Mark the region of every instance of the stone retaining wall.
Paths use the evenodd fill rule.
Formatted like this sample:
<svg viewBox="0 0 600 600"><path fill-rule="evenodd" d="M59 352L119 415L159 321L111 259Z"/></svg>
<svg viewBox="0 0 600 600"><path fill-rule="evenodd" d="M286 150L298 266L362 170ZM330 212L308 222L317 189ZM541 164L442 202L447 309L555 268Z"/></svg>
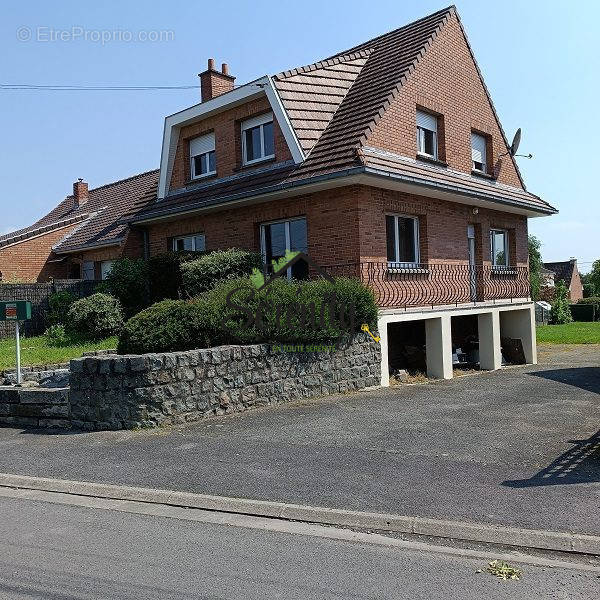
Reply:
<svg viewBox="0 0 600 600"><path fill-rule="evenodd" d="M0 386L0 425L19 427L47 428L52 427L71 428L69 393L69 388L59 388L47 389L38 387L26 388L19 388L12 386Z"/></svg>
<svg viewBox="0 0 600 600"><path fill-rule="evenodd" d="M348 348L324 352L302 352L296 345L284 353L269 345L229 346L183 352L141 355L88 357L71 361L70 417L73 428L86 430L148 427L199 420L208 415L218 415L260 406L348 391L376 385L380 383L380 346L365 335L359 334Z"/></svg>

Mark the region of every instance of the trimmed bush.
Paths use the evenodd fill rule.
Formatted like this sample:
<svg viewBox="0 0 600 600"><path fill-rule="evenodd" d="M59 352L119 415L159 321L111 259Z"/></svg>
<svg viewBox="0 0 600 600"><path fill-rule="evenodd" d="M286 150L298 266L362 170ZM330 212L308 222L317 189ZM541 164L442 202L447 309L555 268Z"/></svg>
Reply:
<svg viewBox="0 0 600 600"><path fill-rule="evenodd" d="M44 334L47 342L48 346L55 347L61 347L68 346L71 342L71 337L67 334L64 326L60 324L56 324L49 327Z"/></svg>
<svg viewBox="0 0 600 600"><path fill-rule="evenodd" d="M150 258L148 262L150 285L150 294L151 302L154 303L166 299L179 299L182 285L181 265L189 261L198 259L204 253L187 251L188 252L167 252L156 255Z"/></svg>
<svg viewBox="0 0 600 600"><path fill-rule="evenodd" d="M104 282L105 289L113 296L118 299L124 311L126 317L132 316L144 308L149 305L149 273L147 261L140 259L120 258L114 262L111 269Z"/></svg>
<svg viewBox="0 0 600 600"><path fill-rule="evenodd" d="M100 339L118 334L123 326L123 315L119 301L111 295L97 293L73 303L68 311L66 329L69 335L86 339Z"/></svg>
<svg viewBox="0 0 600 600"><path fill-rule="evenodd" d="M142 311L127 321L120 335L118 346L119 354L179 351L210 346L210 335L215 320L204 303L179 300L164 300Z"/></svg>
<svg viewBox="0 0 600 600"><path fill-rule="evenodd" d="M48 322L51 326L56 325L64 325L67 320L67 316L70 306L76 301L76 297L69 291L60 291L52 294L48 297L49 307Z"/></svg>
<svg viewBox="0 0 600 600"><path fill-rule="evenodd" d="M576 303L578 304L582 304L586 305L593 304L600 306L600 296L589 296L591 297L586 297L581 299Z"/></svg>
<svg viewBox="0 0 600 600"><path fill-rule="evenodd" d="M241 249L215 250L196 259L181 265L181 269L184 295L189 298L195 297L202 293L211 289L221 282L251 275L253 268L260 268L262 264L261 254Z"/></svg>
<svg viewBox="0 0 600 600"><path fill-rule="evenodd" d="M225 281L191 301L165 301L158 303L139 313L127 322L121 334L118 348L120 353L145 353L183 350L228 344L249 344L271 342L315 344L326 342L342 341L360 330L364 322L374 329L377 319L377 309L372 292L357 279L339 278L334 285L324 280L305 282L287 281L281 277L259 293L248 278Z"/></svg>

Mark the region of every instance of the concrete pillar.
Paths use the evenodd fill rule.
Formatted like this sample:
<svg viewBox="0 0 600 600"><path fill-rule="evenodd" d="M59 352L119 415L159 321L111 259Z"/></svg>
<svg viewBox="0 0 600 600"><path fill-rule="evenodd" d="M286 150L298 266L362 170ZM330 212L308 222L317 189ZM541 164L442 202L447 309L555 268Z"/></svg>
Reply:
<svg viewBox="0 0 600 600"><path fill-rule="evenodd" d="M384 317L379 317L378 322L378 334L380 338L381 358L381 372L380 385L383 387L389 387L389 375L388 352L388 320Z"/></svg>
<svg viewBox="0 0 600 600"><path fill-rule="evenodd" d="M480 363L480 368L486 370L496 370L501 368L502 361L500 337L500 319L498 310L487 313L478 314L479 351Z"/></svg>
<svg viewBox="0 0 600 600"><path fill-rule="evenodd" d="M521 339L526 362L529 364L537 364L537 356L536 335L534 306L532 303L531 306L523 309L502 311L501 316L501 325L502 335L513 338L517 338Z"/></svg>
<svg viewBox="0 0 600 600"><path fill-rule="evenodd" d="M444 315L440 317L425 320L427 373L428 377L443 379L449 379L453 378L452 359L451 326L451 319L450 315Z"/></svg>

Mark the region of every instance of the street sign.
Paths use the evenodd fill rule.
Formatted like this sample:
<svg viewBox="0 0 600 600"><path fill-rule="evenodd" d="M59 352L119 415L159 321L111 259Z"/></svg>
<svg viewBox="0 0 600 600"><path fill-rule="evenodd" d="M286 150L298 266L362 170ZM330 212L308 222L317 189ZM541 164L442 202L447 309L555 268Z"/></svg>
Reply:
<svg viewBox="0 0 600 600"><path fill-rule="evenodd" d="M0 301L0 321L11 321L15 322L16 354L17 380L17 385L21 385L21 371L20 348L20 340L19 321L30 320L32 315L32 306L30 301L20 301L8 302Z"/></svg>
<svg viewBox="0 0 600 600"><path fill-rule="evenodd" d="M32 315L32 306L30 301L20 301L8 302L0 301L0 321L22 321L31 319Z"/></svg>

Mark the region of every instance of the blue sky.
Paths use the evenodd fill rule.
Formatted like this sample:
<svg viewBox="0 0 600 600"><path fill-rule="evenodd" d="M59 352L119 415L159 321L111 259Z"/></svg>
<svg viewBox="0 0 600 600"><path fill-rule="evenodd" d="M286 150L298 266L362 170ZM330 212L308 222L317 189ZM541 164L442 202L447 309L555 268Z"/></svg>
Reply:
<svg viewBox="0 0 600 600"><path fill-rule="evenodd" d="M359 0L222 2L101 2L93 4L79 1L13 3L0 22L0 83L80 85L197 85L197 73L204 70L208 56L228 64L238 83L318 60L446 6L437 1ZM530 220L530 231L542 239L544 260L564 260L576 255L584 272L599 257L600 207L596 185L598 167L595 107L599 96L596 24L600 17L600 2L578 2L575 10L558 1L521 1L487 2L467 0L456 3L508 137L519 127L524 128L520 152L534 154L534 160L518 159L528 188L560 209L559 216ZM158 167L163 117L198 101L199 90L139 91L0 91L0 117L1 121L0 172L3 188L0 198L0 233L28 225L68 194L75 179L83 176L92 187ZM166 41L138 41L138 32L161 32ZM74 34L78 39L50 40L51 30ZM106 44L96 40L104 32L115 32Z"/></svg>

